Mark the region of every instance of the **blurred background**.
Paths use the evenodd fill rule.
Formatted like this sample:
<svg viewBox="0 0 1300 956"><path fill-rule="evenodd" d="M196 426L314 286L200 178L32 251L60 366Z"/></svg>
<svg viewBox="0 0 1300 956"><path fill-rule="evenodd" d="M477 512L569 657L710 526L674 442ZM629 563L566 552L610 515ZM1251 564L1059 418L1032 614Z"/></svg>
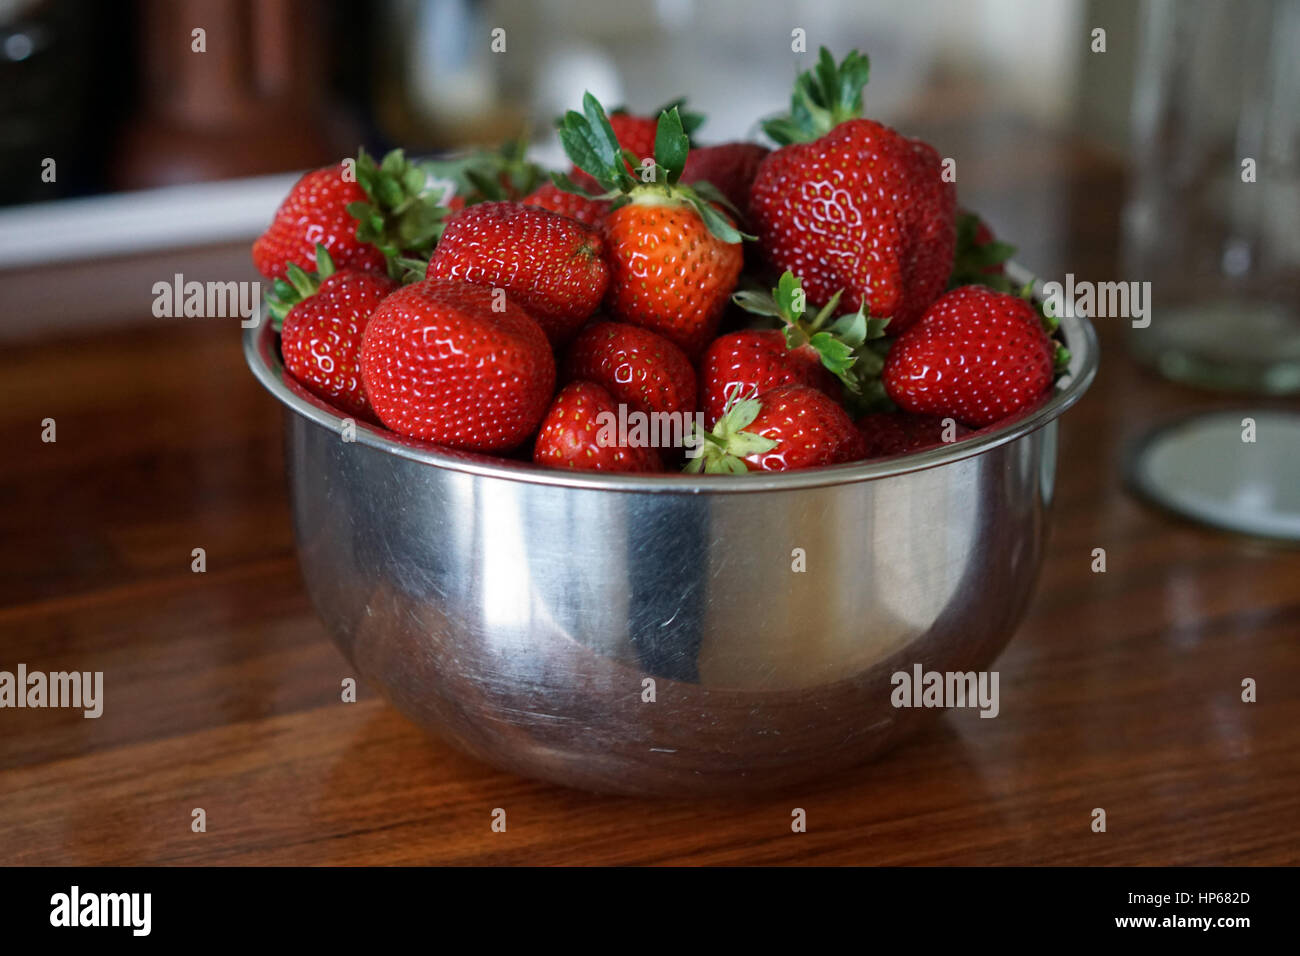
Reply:
<svg viewBox="0 0 1300 956"><path fill-rule="evenodd" d="M1002 190L1008 211L1000 225L1025 245L1050 242L1065 197L1016 189L1012 176L972 175L1006 157L1009 130L1086 128L1095 148L1121 153L1127 140L1137 9L1125 0L996 0L865 3L846 0L656 0L617 4L599 0L387 0L362 4L337 0L0 0L0 285L7 301L0 337L28 337L87 322L78 289L49 281L45 270L61 262L123 259L113 269L91 270L99 320L141 318L139 285L126 258L155 250L208 249L184 270L196 278L253 278L242 255L213 255L212 245L249 241L262 229L296 171L353 154L360 143L376 153L397 144L423 154L528 135L540 160L563 166L551 121L589 89L607 103L648 111L681 94L709 118L698 138L708 143L757 136L757 119L786 108L792 78L810 57L792 52L792 29L803 29L811 56L825 43L838 55L858 46L873 58L867 101L870 115L932 140L944 155L960 155L972 188ZM1091 53L1088 23L1107 26L1107 52ZM503 30L504 52L492 50L493 30ZM47 158L56 161L54 180L43 174Z"/></svg>

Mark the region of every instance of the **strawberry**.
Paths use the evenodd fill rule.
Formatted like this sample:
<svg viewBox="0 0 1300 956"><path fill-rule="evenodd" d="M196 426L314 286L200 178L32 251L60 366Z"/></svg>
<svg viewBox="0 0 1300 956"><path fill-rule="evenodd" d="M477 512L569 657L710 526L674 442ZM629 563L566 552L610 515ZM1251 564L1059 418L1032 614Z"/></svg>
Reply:
<svg viewBox="0 0 1300 956"><path fill-rule="evenodd" d="M361 365L364 388L379 419L390 429L408 436L471 451L505 451L519 446L535 431L547 409L556 381L553 355L541 327L522 307L487 288L454 280L428 279L405 286L383 300L371 317L362 341Z"/></svg>
<svg viewBox="0 0 1300 956"><path fill-rule="evenodd" d="M598 230L559 213L515 202L487 202L469 206L448 218L443 234L428 264L425 278L460 280L505 291L537 320L552 343L564 343L597 310L607 288L608 272L603 256L604 240Z"/></svg>
<svg viewBox="0 0 1300 956"><path fill-rule="evenodd" d="M869 319L862 309L833 319L842 295L838 290L812 318L805 318L809 302L800 280L787 270L770 293L746 290L735 293L732 300L750 313L778 318L783 324L781 336L790 356L779 359L769 345L760 353L751 352L749 359L759 364L747 369L741 355L724 359L721 366L705 364L703 390L707 420L715 420L728 398L728 389L741 388L736 394L751 397L772 386L796 380L822 390L834 398L843 394L831 378L816 374L816 367L841 381L849 396L865 409L880 403L883 397L878 378L883 363L874 341L882 338L889 319ZM767 363L778 362L780 368L799 377L779 381L771 378L778 370ZM730 342L751 346L757 342L772 343L771 339L750 337Z"/></svg>
<svg viewBox="0 0 1300 956"><path fill-rule="evenodd" d="M874 412L857 419L856 426L866 442L865 458L877 458L903 454L942 444L950 443L970 434L970 430L950 419L899 412Z"/></svg>
<svg viewBox="0 0 1300 956"><path fill-rule="evenodd" d="M750 188L761 162L771 152L765 146L747 142L736 142L692 149L688 155L681 179L683 183L709 182L719 190L739 213L744 222L748 222Z"/></svg>
<svg viewBox="0 0 1300 956"><path fill-rule="evenodd" d="M270 279L284 278L291 263L305 269L314 269L317 264L315 251L318 245L328 249L338 267L383 272L385 268L384 254L373 245L361 242L356 238L357 221L346 211L350 203L367 201L366 193L358 183L344 178L344 166L339 164L309 172L299 179L279 206L270 226L253 244L252 257L258 272Z"/></svg>
<svg viewBox="0 0 1300 956"><path fill-rule="evenodd" d="M841 406L823 393L806 385L793 384L777 387L754 398L735 401L704 438L702 453L687 464L686 470L693 472L740 473L750 470L780 471L837 464L862 458L865 452L863 437Z"/></svg>
<svg viewBox="0 0 1300 956"><path fill-rule="evenodd" d="M664 112L678 108L685 133L689 136L703 123L704 117L684 110L684 98L678 98L647 116L631 114L621 107L611 110L608 115L610 127L624 156L624 163L629 172L635 174L639 165L647 158L654 158L658 118ZM569 174L573 181L589 192L601 192L598 179L575 165Z"/></svg>
<svg viewBox="0 0 1300 956"><path fill-rule="evenodd" d="M750 190L750 214L764 259L776 270L790 270L801 276L810 298L822 303L841 288L849 311L866 305L874 316L891 317L891 333L903 333L944 290L952 268L955 239L955 189L941 178L941 159L932 148L862 116L862 90L868 74L868 59L854 51L838 66L824 47L816 69L797 78L790 116L765 122L764 131L783 146L762 161Z"/></svg>
<svg viewBox="0 0 1300 956"><path fill-rule="evenodd" d="M621 148L630 152L640 159L654 156L659 110L648 116L633 115L623 110L615 109L608 116L611 128Z"/></svg>
<svg viewBox="0 0 1300 956"><path fill-rule="evenodd" d="M1015 251L1015 247L996 239L990 228L978 215L959 209L957 220L957 236L954 263L948 286L950 289L969 284L982 284L1004 292L1016 292L1016 285L1006 276L1004 263Z"/></svg>
<svg viewBox="0 0 1300 956"><path fill-rule="evenodd" d="M565 375L567 380L584 380L599 384L619 401L638 411L650 412L692 413L695 409L697 393L694 370L685 354L669 340L646 329L624 323L596 322L584 329L572 344L565 365Z"/></svg>
<svg viewBox="0 0 1300 956"><path fill-rule="evenodd" d="M626 472L651 472L664 470L656 449L649 447L619 446L612 439L617 437L608 424L617 420L617 406L614 398L607 390L592 382L576 381L565 386L552 402L539 430L532 459L538 464L568 469Z"/></svg>
<svg viewBox="0 0 1300 956"><path fill-rule="evenodd" d="M712 342L701 360L699 389L706 423L710 428L721 417L728 403L734 399L751 398L780 385L799 384L814 388L834 398L841 391L837 380L821 363L819 356L809 348L790 349L780 330L739 330L722 336Z"/></svg>
<svg viewBox="0 0 1300 956"><path fill-rule="evenodd" d="M921 320L896 340L885 359L882 381L890 398L904 411L953 418L971 427L983 427L1035 404L1048 390L1053 382L1054 365L1069 358L1063 349L1055 349L1034 306L1023 298L977 285L967 285L946 293L930 307Z"/></svg>
<svg viewBox="0 0 1300 956"><path fill-rule="evenodd" d="M654 167L649 173L653 181L643 182L626 170L615 134L599 103L588 93L584 99L585 115L570 111L560 130L561 141L572 159L610 192L618 194L605 221L610 282L605 304L615 318L651 329L667 337L692 357L699 355L716 330L742 266L741 234L712 203L723 198L711 185L684 186L679 181L690 147L676 107L659 115ZM577 189L566 177L556 176L557 185L569 190Z"/></svg>
<svg viewBox="0 0 1300 956"><path fill-rule="evenodd" d="M391 151L379 166L362 150L354 164L344 163L309 172L298 181L277 210L270 227L253 243L252 257L258 272L271 279L285 278L290 263L308 271L316 266L315 249L324 245L337 268L384 272L388 261L402 254L416 254L430 250L440 230L444 210L436 203L439 192L429 184L426 170L406 162L401 150Z"/></svg>
<svg viewBox="0 0 1300 956"><path fill-rule="evenodd" d="M289 293L278 290L268 296L272 316L282 318L281 349L286 369L304 386L351 415L371 419L371 410L361 382L359 356L363 332L371 315L382 299L397 289L399 284L383 275L353 270L335 271L332 259L322 244L316 251L317 273L306 274L293 263L288 268Z"/></svg>
<svg viewBox="0 0 1300 956"><path fill-rule="evenodd" d="M521 200L524 204L541 207L568 216L593 227L601 227L610 205L608 202L564 191L549 181Z"/></svg>

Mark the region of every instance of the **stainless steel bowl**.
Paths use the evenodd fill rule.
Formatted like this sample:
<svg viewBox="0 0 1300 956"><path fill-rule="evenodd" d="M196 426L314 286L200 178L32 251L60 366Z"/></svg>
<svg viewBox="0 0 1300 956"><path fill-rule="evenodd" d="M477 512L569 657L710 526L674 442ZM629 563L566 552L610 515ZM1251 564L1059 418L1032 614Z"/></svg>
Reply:
<svg viewBox="0 0 1300 956"><path fill-rule="evenodd" d="M358 673L412 720L471 754L507 770L576 787L633 794L704 795L780 787L860 763L897 742L935 711L891 705L891 674L918 665L938 671L985 670L1009 640L1030 598L1044 547L1056 459L1057 418L1090 386L1098 363L1095 333L1085 318L1062 323L1074 361L1049 400L1022 418L959 443L902 458L782 474L739 476L621 476L553 471L442 450L361 425L347 442L342 418L285 378L268 325L245 332L246 359L258 379L286 408L287 468L301 567L311 598L334 639ZM794 549L802 549L807 571L795 571Z"/></svg>

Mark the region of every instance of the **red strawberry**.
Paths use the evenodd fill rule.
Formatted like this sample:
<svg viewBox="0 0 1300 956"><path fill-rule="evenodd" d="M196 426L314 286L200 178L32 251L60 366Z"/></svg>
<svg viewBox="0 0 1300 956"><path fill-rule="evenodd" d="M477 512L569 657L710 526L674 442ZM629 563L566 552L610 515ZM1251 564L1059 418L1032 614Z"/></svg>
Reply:
<svg viewBox="0 0 1300 956"><path fill-rule="evenodd" d="M955 189L941 178L941 159L932 148L861 116L862 86L866 83L867 59L854 51L838 67L823 47L818 68L797 78L792 116L763 124L769 135L785 145L763 160L750 191L750 214L763 256L775 270L789 269L802 278L810 300L824 302L842 288L844 306L853 311L865 303L874 317L891 317L890 333L902 333L943 292L952 269L955 243Z"/></svg>
<svg viewBox="0 0 1300 956"><path fill-rule="evenodd" d="M315 249L324 245L338 268L385 272L389 261L403 255L427 254L439 234L445 210L437 204L442 191L434 187L424 169L408 162L400 150L392 150L379 165L362 149L354 163L345 163L309 172L297 182L279 208L269 228L253 243L252 256L257 270L269 278L284 278L291 263L309 271L316 266Z"/></svg>
<svg viewBox="0 0 1300 956"><path fill-rule="evenodd" d="M862 310L837 316L839 293L811 315L800 280L787 270L770 293L749 289L735 293L732 301L751 313L779 318L784 326L778 331L732 333L714 341L701 366L701 388L707 422L715 421L731 397L753 397L777 385L797 383L817 388L833 398L849 398L864 411L884 396L878 380L883 360L870 342L883 337L888 320L868 318Z"/></svg>
<svg viewBox="0 0 1300 956"><path fill-rule="evenodd" d="M744 220L748 222L750 189L759 166L770 150L758 144L746 142L736 142L693 149L688 156L681 179L684 183L711 182L739 211Z"/></svg>
<svg viewBox="0 0 1300 956"><path fill-rule="evenodd" d="M599 384L619 401L638 411L651 412L691 413L695 410L697 393L694 370L685 354L670 341L646 329L624 323L596 322L584 329L571 346L565 366L567 380L585 380Z"/></svg>
<svg viewBox="0 0 1300 956"><path fill-rule="evenodd" d="M618 437L609 431L609 423L618 420L615 398L601 386L591 382L577 381L566 385L554 399L543 421L536 440L533 459L537 464L569 469L626 472L651 472L664 470L656 449L650 447L620 446L608 439Z"/></svg>
<svg viewBox="0 0 1300 956"><path fill-rule="evenodd" d="M638 116L619 110L609 113L610 125L621 147L632 152L636 156L643 159L654 156L658 116L658 112L649 116Z"/></svg>
<svg viewBox="0 0 1300 956"><path fill-rule="evenodd" d="M782 332L777 330L745 330L724 335L713 341L705 353L700 366L700 392L706 425L710 427L721 417L730 400L751 398L781 385L800 384L815 388L833 398L839 395L841 387L837 379L822 363L819 354L809 346L790 349Z"/></svg>
<svg viewBox="0 0 1300 956"><path fill-rule="evenodd" d="M287 311L281 331L281 349L285 366L292 375L313 392L351 415L370 418L371 410L362 385L359 356L363 332L372 314L382 299L398 288L398 284L385 276L350 270L334 273L327 253L322 252L321 266L328 272L315 289Z"/></svg>
<svg viewBox="0 0 1300 956"><path fill-rule="evenodd" d="M1014 247L996 239L991 230L978 215L958 209L956 250L952 272L949 282L950 288L970 284L981 284L1005 292L1015 292L1019 287L1005 275L1005 261L1015 252Z"/></svg>
<svg viewBox="0 0 1300 956"><path fill-rule="evenodd" d="M425 278L457 279L487 287L503 289L538 320L551 343L564 343L597 310L608 284L608 271L603 258L604 241L598 230L559 213L515 202L487 202L467 207L448 218L444 232L429 262Z"/></svg>
<svg viewBox="0 0 1300 956"><path fill-rule="evenodd" d="M592 227L601 227L610 206L609 202L592 199L562 190L552 183L546 183L520 201L526 204L536 206L569 216Z"/></svg>
<svg viewBox="0 0 1300 956"><path fill-rule="evenodd" d="M385 257L379 249L356 239L357 221L346 211L349 203L367 201L365 190L354 180L343 179L344 165L340 164L309 172L299 179L277 210L270 226L254 243L252 250L254 266L266 278L285 278L290 263L309 270L316 267L315 249L318 243L326 248L339 268L384 272Z"/></svg>
<svg viewBox="0 0 1300 956"><path fill-rule="evenodd" d="M1055 349L1034 307L1023 298L976 285L957 287L936 301L915 326L899 337L886 357L882 378L888 396L905 411L953 418L971 427L982 427L1031 406L1048 391L1053 380Z"/></svg>
<svg viewBox="0 0 1300 956"><path fill-rule="evenodd" d="M904 412L875 412L863 416L856 421L856 426L863 436L866 444L865 458L877 458L903 454L946 443L945 434L950 434L952 442L970 434L970 430L952 420L933 416L915 415Z"/></svg>
<svg viewBox="0 0 1300 956"><path fill-rule="evenodd" d="M452 280L427 279L399 289L380 303L365 331L361 353L362 379L373 408L384 425L404 435L470 451L504 451L518 446L535 431L548 406L556 381L553 355L541 327L523 308L506 298L504 312L494 309L501 302L492 289Z"/></svg>
<svg viewBox="0 0 1300 956"><path fill-rule="evenodd" d="M779 471L831 465L861 459L865 453L863 437L842 407L823 393L808 386L795 384L777 387L754 398L735 401L705 438L702 453L687 465L687 470L712 472Z"/></svg>

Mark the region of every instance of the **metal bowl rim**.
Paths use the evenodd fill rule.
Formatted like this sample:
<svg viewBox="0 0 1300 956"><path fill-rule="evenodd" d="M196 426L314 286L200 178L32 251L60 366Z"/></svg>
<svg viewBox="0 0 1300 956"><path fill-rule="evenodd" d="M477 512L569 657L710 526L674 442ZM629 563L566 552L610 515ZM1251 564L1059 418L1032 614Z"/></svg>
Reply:
<svg viewBox="0 0 1300 956"><path fill-rule="evenodd" d="M429 443L395 439L389 432L356 420L355 441L383 452L438 468L480 476L536 484L607 491L687 494L777 491L855 483L906 474L961 461L1016 440L1055 420L1081 397L1095 378L1098 364L1098 344L1095 330L1085 316L1064 316L1060 321L1072 362L1050 398L1022 416L980 432L968 439L913 454L813 469L775 473L756 473L748 476L667 474L661 475L615 474L545 469L532 464L452 451ZM294 413L338 434L346 419L323 402L312 401L290 390L283 380L285 372L272 347L273 335L269 322L260 322L243 330L243 347L246 361L257 379L277 400ZM1041 282L1021 266L1008 262L1007 273L1017 284L1034 283L1035 296L1041 295Z"/></svg>

